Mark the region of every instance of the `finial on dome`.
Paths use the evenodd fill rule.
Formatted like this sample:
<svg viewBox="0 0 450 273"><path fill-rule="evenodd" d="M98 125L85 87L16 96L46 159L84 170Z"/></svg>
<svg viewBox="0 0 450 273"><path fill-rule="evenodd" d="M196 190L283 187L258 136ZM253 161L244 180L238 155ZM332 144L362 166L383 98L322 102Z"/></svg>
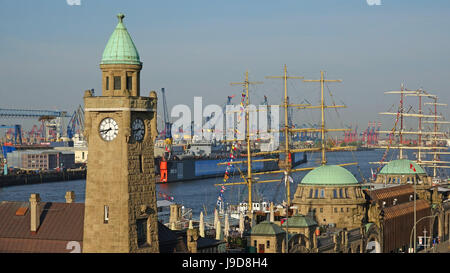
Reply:
<svg viewBox="0 0 450 273"><path fill-rule="evenodd" d="M126 16L122 13L119 13L117 16L119 20L120 24L121 23L123 22L123 18Z"/></svg>

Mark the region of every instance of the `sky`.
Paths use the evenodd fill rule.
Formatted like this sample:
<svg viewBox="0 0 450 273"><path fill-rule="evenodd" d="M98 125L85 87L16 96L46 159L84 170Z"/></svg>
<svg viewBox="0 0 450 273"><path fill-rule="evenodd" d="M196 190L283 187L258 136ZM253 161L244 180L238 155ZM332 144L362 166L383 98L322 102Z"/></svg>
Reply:
<svg viewBox="0 0 450 273"><path fill-rule="evenodd" d="M203 104L224 104L228 95L239 95L243 88L229 85L243 80L245 71L249 70L250 80L265 82L251 88L251 101L256 105L267 95L270 104L281 104L283 85L281 80L265 79L264 76L283 75L283 64L287 65L289 75L317 79L323 69L328 79L341 79L343 83L329 83L326 89L327 103L345 104L349 108L329 111L333 125L358 126L363 130L369 121L381 121L385 129L392 127L393 118L381 116L377 113L393 110L400 98L395 95L385 95L384 92L399 89L402 82L409 91L421 88L439 96L441 103L450 103L450 31L450 0L381 0L381 5L368 5L375 0L283 0L279 1L257 0L126 1L110 0L3 0L1 4L0 45L0 108L35 109L54 109L72 112L82 103L83 90L94 88L99 95L101 88L101 73L99 66L103 50L117 23L116 15L121 12L126 15L124 22L139 52L143 67L141 74L141 95L148 96L150 91L165 88L169 109L178 104L193 105L194 96L203 96ZM305 83L300 80L290 80L288 88L292 103L300 103L305 99L315 105L320 101L319 84ZM294 117L300 125L306 119L316 119L318 114L295 111ZM406 104L417 108L417 100L408 96ZM450 111L443 108L442 113L448 119ZM81 5L68 5L77 2ZM240 103L235 97L233 102Z"/></svg>

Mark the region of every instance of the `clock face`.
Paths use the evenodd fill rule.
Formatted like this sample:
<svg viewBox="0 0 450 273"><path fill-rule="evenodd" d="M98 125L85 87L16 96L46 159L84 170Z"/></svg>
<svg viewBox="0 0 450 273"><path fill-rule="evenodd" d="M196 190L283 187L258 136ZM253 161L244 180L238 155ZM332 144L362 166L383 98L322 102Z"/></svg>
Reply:
<svg viewBox="0 0 450 273"><path fill-rule="evenodd" d="M101 137L106 141L112 141L118 134L118 132L119 128L117 123L114 119L110 118L106 118L102 120L99 127L99 132Z"/></svg>
<svg viewBox="0 0 450 273"><path fill-rule="evenodd" d="M143 140L145 133L145 127L144 122L140 119L138 118L134 120L132 124L132 134L136 141L140 141Z"/></svg>

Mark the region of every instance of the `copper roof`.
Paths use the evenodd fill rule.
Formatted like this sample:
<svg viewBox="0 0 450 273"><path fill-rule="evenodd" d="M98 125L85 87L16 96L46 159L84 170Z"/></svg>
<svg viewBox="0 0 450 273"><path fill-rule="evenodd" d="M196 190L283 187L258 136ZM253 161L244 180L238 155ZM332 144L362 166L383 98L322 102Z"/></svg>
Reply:
<svg viewBox="0 0 450 273"><path fill-rule="evenodd" d="M408 202L406 203L405 203L390 207L383 209L384 213L384 217L385 219L389 219L401 216L402 215L409 214L414 212L414 202ZM417 211L426 210L430 210L431 208L429 203L425 200L417 200L416 203L416 209Z"/></svg>
<svg viewBox="0 0 450 273"><path fill-rule="evenodd" d="M401 195L409 195L414 193L414 188L410 185L401 185L397 186L367 191L372 200L376 201L383 200L391 198L400 196Z"/></svg>

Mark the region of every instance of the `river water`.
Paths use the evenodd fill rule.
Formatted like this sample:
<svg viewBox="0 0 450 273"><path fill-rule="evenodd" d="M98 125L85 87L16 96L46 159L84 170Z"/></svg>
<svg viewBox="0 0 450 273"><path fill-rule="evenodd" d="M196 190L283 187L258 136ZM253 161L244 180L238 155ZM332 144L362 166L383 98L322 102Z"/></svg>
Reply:
<svg viewBox="0 0 450 273"><path fill-rule="evenodd" d="M174 202L179 203L188 208L192 208L194 218L198 218L199 213L206 207L208 215L213 211L216 204L219 193L220 187L213 185L224 182L222 177L164 184L157 184L157 192L174 198ZM76 202L84 202L85 198L85 180L76 180L71 181L7 187L0 189L0 201L23 201L27 202L31 193L39 193L43 202L65 202L65 195L66 191L74 191L76 196ZM378 150L349 152L335 152L327 153L328 164L335 164L357 162L357 166L345 166L356 178L359 181L370 178L371 174L371 168L375 171L379 165L369 164L369 162L381 161L386 150ZM253 195L262 199L276 202L280 202L285 199L285 194L284 182L281 183L282 175L263 175L260 180L275 179L280 179L280 182L255 184ZM235 203L247 199L247 188L243 185L238 186L227 186L224 193L225 203ZM318 166L320 159L320 153L310 153L308 156L308 163L296 167L299 168ZM291 197L292 197L298 184L307 173L306 171L291 173L294 181L291 185ZM390 151L385 158L386 162L394 159L398 153L397 151ZM235 176L226 183L240 181L239 176ZM408 158L413 159L414 157L413 151L407 151ZM446 155L441 158L443 161L450 160L450 155ZM427 172L431 173L431 169Z"/></svg>

